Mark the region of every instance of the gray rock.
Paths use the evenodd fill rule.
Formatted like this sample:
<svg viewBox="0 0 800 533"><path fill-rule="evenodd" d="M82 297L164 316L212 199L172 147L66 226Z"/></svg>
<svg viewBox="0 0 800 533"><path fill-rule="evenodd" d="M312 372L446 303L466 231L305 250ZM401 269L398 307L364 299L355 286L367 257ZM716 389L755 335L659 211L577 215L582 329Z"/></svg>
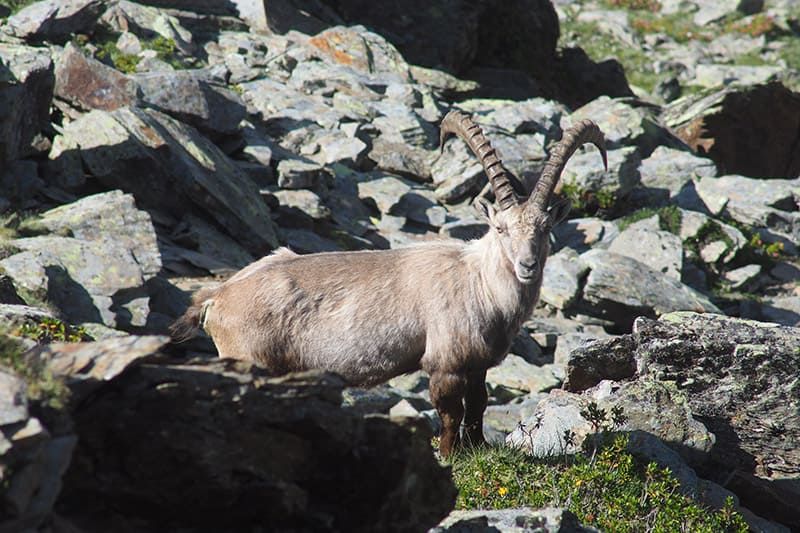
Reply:
<svg viewBox="0 0 800 533"><path fill-rule="evenodd" d="M634 259L603 250L595 249L584 253L580 256L591 268L583 292L583 303L587 304L590 314L614 321L619 326L629 328L638 315L656 316L668 312L680 310L693 310L703 312L718 312L717 307L705 297L676 280L669 278Z"/></svg>
<svg viewBox="0 0 800 533"><path fill-rule="evenodd" d="M301 229L279 228L279 235L282 241L292 250L299 253L312 253L323 252L340 251L343 249L337 243L308 230Z"/></svg>
<svg viewBox="0 0 800 533"><path fill-rule="evenodd" d="M129 251L147 279L155 275L162 269L155 231L149 214L136 207L134 197L118 190L85 197L73 203L58 207L45 212L34 223L45 228L51 233L68 234L80 240L104 242L108 241Z"/></svg>
<svg viewBox="0 0 800 533"><path fill-rule="evenodd" d="M47 300L65 316L76 322L101 322L113 327L144 326L147 320L148 306L144 272L128 248L109 239L100 241L88 241L72 238L53 236L42 236L15 240L15 245L23 251L0 261L0 265L13 280L16 286Z"/></svg>
<svg viewBox="0 0 800 533"><path fill-rule="evenodd" d="M796 241L800 236L800 215L797 211L800 200L800 179L756 179L733 175L729 175L714 179L704 179L697 183L697 192L712 214L725 214L737 221L747 225L767 228Z"/></svg>
<svg viewBox="0 0 800 533"><path fill-rule="evenodd" d="M230 237L222 233L211 224L202 219L188 213L172 230L169 237L181 246L189 248L204 256L219 265L208 271L215 273L219 270L229 270L243 267L255 260L251 254ZM197 264L197 256L186 257L184 253L180 253L187 261L203 269L208 265ZM162 238L160 244L162 254L166 255L165 239ZM164 263L167 267L166 258Z"/></svg>
<svg viewBox="0 0 800 533"><path fill-rule="evenodd" d="M55 95L73 105L86 110L97 109L112 111L121 107L135 105L137 101L137 86L129 77L91 57L86 56L80 48L72 43L68 43L58 58L55 71Z"/></svg>
<svg viewBox="0 0 800 533"><path fill-rule="evenodd" d="M17 423L26 420L28 416L27 386L24 380L4 369L0 369L0 426L4 426ZM1 451L4 455L5 450Z"/></svg>
<svg viewBox="0 0 800 533"><path fill-rule="evenodd" d="M119 0L107 7L101 18L101 22L116 33L130 32L140 38L150 38L154 35L159 35L165 39L172 40L178 49L186 53L194 52L192 33L182 26L179 19L161 9L125 0ZM141 65L148 58L144 57L137 67Z"/></svg>
<svg viewBox="0 0 800 533"><path fill-rule="evenodd" d="M765 320L787 326L800 327L800 296L782 296L768 299L761 306L760 313Z"/></svg>
<svg viewBox="0 0 800 533"><path fill-rule="evenodd" d="M379 173L372 173L364 176L368 178L358 183L359 198L372 200L380 212L386 214L403 216L412 221L436 227L442 226L446 222L447 214L446 210L437 204L435 194L427 189L405 179Z"/></svg>
<svg viewBox="0 0 800 533"><path fill-rule="evenodd" d="M639 180L638 168L641 161L637 147L626 147L608 151L608 171L599 163L597 154L592 150L577 154L571 158L569 166L565 169L562 175L562 180L565 186L573 187L582 192L606 193L612 194L616 200L625 197L635 186Z"/></svg>
<svg viewBox="0 0 800 533"><path fill-rule="evenodd" d="M613 99L606 96L601 96L581 107L562 120L562 129L583 119L590 119L596 122L605 135L607 148L614 149L629 145L636 145L644 156L649 155L655 147L672 139L671 135L655 121L649 112L642 108L633 107L627 99L621 98Z"/></svg>
<svg viewBox="0 0 800 533"><path fill-rule="evenodd" d="M349 137L339 130L316 138L315 141L319 147L319 151L313 155L308 156L313 160L324 165L329 165L335 163L339 163L354 168L360 168L364 160L367 150L367 145L360 139L353 137Z"/></svg>
<svg viewBox="0 0 800 533"><path fill-rule="evenodd" d="M659 230L653 231L630 226L620 233L612 242L608 249L611 252L635 259L647 265L652 269L676 280L681 280L683 258L683 249L680 237L669 232Z"/></svg>
<svg viewBox="0 0 800 533"><path fill-rule="evenodd" d="M105 3L100 0L41 0L22 9L7 19L2 30L16 37L32 41L62 42L77 33L86 33L91 30L102 12Z"/></svg>
<svg viewBox="0 0 800 533"><path fill-rule="evenodd" d="M499 366L492 367L487 372L486 380L490 390L499 387L515 391L530 392L539 392L546 391L558 386L560 382L553 374L552 368L548 366L537 366L530 363L521 357L509 354Z"/></svg>
<svg viewBox="0 0 800 533"><path fill-rule="evenodd" d="M560 138L561 134L560 122L562 117L568 114L568 109L557 102L540 98L534 98L521 101L486 99L472 99L459 102L458 107L473 115L473 119L482 126L487 126L492 129L498 129L513 135L529 133L536 133L543 134L548 141Z"/></svg>
<svg viewBox="0 0 800 533"><path fill-rule="evenodd" d="M519 533L543 531L565 533L588 533L600 531L593 527L582 525L574 514L565 509L551 507L539 509L532 509L525 507L514 509L486 510L465 510L454 511L437 526L428 533L482 533L486 532Z"/></svg>
<svg viewBox="0 0 800 533"><path fill-rule="evenodd" d="M387 102L386 106L381 109L383 115L373 119L373 125L379 129L383 137L389 142L406 143L412 146L431 150L438 145L438 137L436 129L417 114L401 105Z"/></svg>
<svg viewBox="0 0 800 533"><path fill-rule="evenodd" d="M131 192L141 206L170 212L185 210L189 204L205 212L252 253L260 255L278 245L267 205L261 199L257 189L221 151L190 127L182 124L157 111L122 108L111 112L93 111L64 127L64 137L81 148L81 156L89 172L107 186Z"/></svg>
<svg viewBox="0 0 800 533"><path fill-rule="evenodd" d="M691 81L692 85L708 88L717 88L734 84L748 86L766 83L775 79L785 71L782 67L765 65L754 66L744 65L710 64L698 64L695 70L695 78Z"/></svg>
<svg viewBox="0 0 800 533"><path fill-rule="evenodd" d="M731 289L741 289L756 279L762 271L761 266L756 264L750 264L728 271L724 273L724 280L730 284Z"/></svg>
<svg viewBox="0 0 800 533"><path fill-rule="evenodd" d="M553 229L554 241L553 251L558 251L566 246L581 253L595 246L602 248L607 247L613 240L619 232L616 223L595 218L579 218L567 220Z"/></svg>
<svg viewBox="0 0 800 533"><path fill-rule="evenodd" d="M300 159L285 159L279 163L277 169L279 186L286 189L294 189L313 188L322 182L328 175L327 170L321 165L317 163L304 161Z"/></svg>
<svg viewBox="0 0 800 533"><path fill-rule="evenodd" d="M668 468L671 475L679 481L681 493L691 498L697 499L701 492L701 481L694 470L687 465L685 461L678 452L668 446L664 441L650 433L639 430L629 433L628 450L644 458L649 462L653 462L662 468Z"/></svg>
<svg viewBox="0 0 800 533"><path fill-rule="evenodd" d="M246 112L244 102L235 92L211 82L208 73L201 71L184 70L180 71L160 71L134 74L132 78L138 88L142 103L147 106L168 114L205 132L212 134L230 134L237 131L241 120L245 118Z"/></svg>
<svg viewBox="0 0 800 533"><path fill-rule="evenodd" d="M427 181L431 179L432 171L430 160L432 155L429 151L403 143L387 141L382 135L372 142L372 148L369 152L369 158L375 162L378 169L391 173L396 174L418 181Z"/></svg>
<svg viewBox="0 0 800 533"><path fill-rule="evenodd" d="M695 156L690 152L675 149L664 146L658 146L649 157L643 160L639 168L641 186L647 189L651 196L661 193L669 200L674 199L682 193L686 195L689 188L694 189L693 180L697 178L713 177L717 175L716 167L713 161L705 158Z"/></svg>
<svg viewBox="0 0 800 533"><path fill-rule="evenodd" d="M461 139L454 139L446 143L441 154L431 166L431 176L436 187L436 196L440 201L450 204L459 202L466 198L476 195L483 187L488 182L482 166Z"/></svg>
<svg viewBox="0 0 800 533"><path fill-rule="evenodd" d="M701 418L718 439L705 460L710 461L705 471L714 472L713 480L735 474L737 491L743 505L760 514L779 517L785 525L800 524L800 515L794 503L800 493L798 478L800 456L796 448L785 444L797 440L800 412L797 408L796 381L793 369L798 363L800 340L798 329L710 314L672 313L657 321L638 319L634 329L635 354L640 374L650 373L674 382L679 389L687 393L688 404L696 417ZM776 492L768 492L766 487L772 487Z"/></svg>
<svg viewBox="0 0 800 533"><path fill-rule="evenodd" d="M248 113L260 113L271 132L276 131L281 134L295 128L297 124L307 123L315 123L325 128L332 128L336 126L345 118L346 114L328 105L323 97L316 95L307 95L280 82L269 78L265 78L239 84L243 99L248 105Z"/></svg>
<svg viewBox="0 0 800 533"><path fill-rule="evenodd" d="M31 155L34 151L31 146L34 137L42 131L49 122L50 103L52 99L54 83L53 65L49 53L46 49L28 47L12 44L0 43L0 112L0 164Z"/></svg>
<svg viewBox="0 0 800 533"><path fill-rule="evenodd" d="M558 456L566 454L572 455L580 450L580 444L591 431L590 424L579 414L588 406L588 401L577 395L559 390L552 390L548 397L540 401L532 414L521 422L521 425L506 437L506 444L521 448L537 457L545 457ZM572 431L576 434L575 444L565 441L563 437L566 430Z"/></svg>
<svg viewBox="0 0 800 533"><path fill-rule="evenodd" d="M540 300L558 309L565 309L571 306L578 297L582 282L589 269L587 265L583 263L578 254L572 248L564 248L557 253L549 257L545 265L540 293Z"/></svg>
<svg viewBox="0 0 800 533"><path fill-rule="evenodd" d="M604 380L622 380L632 377L636 371L636 366L631 351L632 345L630 339L626 336L607 338L587 333L568 333L559 337L559 343L555 359L556 363L562 363L566 368L563 389L574 392L580 392L596 385ZM562 341L567 345L568 350L562 349Z"/></svg>
<svg viewBox="0 0 800 533"><path fill-rule="evenodd" d="M314 220L323 220L331 218L331 211L323 202L319 195L312 191L300 189L301 190L276 190L270 193L280 202L280 206L279 210L287 209L300 211L305 215Z"/></svg>

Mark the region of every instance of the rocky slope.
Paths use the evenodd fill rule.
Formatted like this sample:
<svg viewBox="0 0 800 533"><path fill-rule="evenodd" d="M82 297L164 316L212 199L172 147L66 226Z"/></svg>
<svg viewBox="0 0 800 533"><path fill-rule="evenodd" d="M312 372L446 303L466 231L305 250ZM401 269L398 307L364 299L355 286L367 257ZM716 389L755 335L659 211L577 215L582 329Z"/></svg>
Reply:
<svg viewBox="0 0 800 533"><path fill-rule="evenodd" d="M585 117L597 121L608 139L609 171L598 169L595 153L578 153L563 174L564 191L573 202L573 217L556 229L539 307L525 326L505 363L489 372L488 437L526 443L536 452L555 444L565 428L582 428L578 405L599 399L624 405L641 450L682 473L689 492L715 506L724 490L736 491L755 529L788 527L800 527L800 517L791 504L798 496L797 350L791 348L800 331L800 207L800 105L794 49L799 14L791 2L641 2L439 2L381 8L354 0L330 2L41 0L11 14L0 25L0 318L8 333L46 340L95 339L84 348L36 348L0 374L0 529L78 527L90 531L157 523L177 504L174 527L207 525L219 503L237 501L237 518L250 525L267 511L286 523L308 515L308 526L353 530L371 522L409 531L434 525L452 506L452 492L429 452L427 426L397 416L420 418L436 430L438 422L426 395L426 376L414 373L372 390L349 389L329 375L268 380L255 369L215 361L208 338L176 348L156 339L187 306L189 291L213 282L283 244L301 253L393 247L436 238L474 239L487 229L470 205L476 196L490 194L481 166L457 139L438 147L438 122L451 106L471 114L526 186L534 184L550 149L565 127ZM16 374L31 365L47 369L28 381L63 375L73 398L57 409L31 392ZM344 475L361 468L388 480L355 518L338 514L371 479ZM178 482L190 473L216 501L190 496L208 515L193 513ZM247 507L278 488L287 491L273 509ZM140 409L153 415L135 436L129 432ZM287 447L298 450L276 475L274 460ZM329 482L347 485L335 498L317 489ZM536 439L517 428L547 419ZM65 489L55 515L51 512L64 470ZM728 315L710 322L682 311ZM391 464L380 464L375 453L391 447ZM219 460L232 445L239 455ZM291 459L317 467L290 467ZM238 439L223 439L235 426Z"/></svg>

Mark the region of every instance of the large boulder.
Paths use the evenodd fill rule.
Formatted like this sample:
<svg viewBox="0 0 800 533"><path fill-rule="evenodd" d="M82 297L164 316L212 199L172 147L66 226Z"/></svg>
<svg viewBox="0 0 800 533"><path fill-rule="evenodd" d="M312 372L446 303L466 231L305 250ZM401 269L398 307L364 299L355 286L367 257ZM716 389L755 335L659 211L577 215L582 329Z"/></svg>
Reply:
<svg viewBox="0 0 800 533"><path fill-rule="evenodd" d="M634 330L635 355L640 374L649 373L674 382L686 393L692 411L716 436L716 443L710 452L708 466L699 470L711 480L722 482L739 496L743 505L760 514L794 528L800 527L800 512L796 504L800 497L800 413L798 406L800 392L796 371L800 363L800 329L709 314L673 313L657 321L637 319Z"/></svg>
<svg viewBox="0 0 800 533"><path fill-rule="evenodd" d="M800 152L796 148L800 139L800 95L775 82L767 84L744 87L731 86L712 93L680 99L669 106L665 111L663 117L668 126L695 151L712 159L716 164L721 174L740 174L745 176L766 178L777 177L797 177L800 173Z"/></svg>
<svg viewBox="0 0 800 533"><path fill-rule="evenodd" d="M53 65L49 53L46 49L0 43L0 165L33 154L31 144L35 136L41 132L49 123L49 112L53 93L54 81Z"/></svg>
<svg viewBox="0 0 800 533"><path fill-rule="evenodd" d="M52 42L63 42L75 33L84 33L91 30L106 4L101 0L40 0L22 9L10 17L2 28L4 32L19 38L37 42L45 41Z"/></svg>
<svg viewBox="0 0 800 533"><path fill-rule="evenodd" d="M136 84L127 76L117 70L94 59L84 54L79 47L72 43L68 43L58 58L55 71L56 82L55 87L55 95L80 108L88 110L93 109L112 111L118 108L135 104L137 100Z"/></svg>
<svg viewBox="0 0 800 533"><path fill-rule="evenodd" d="M257 187L222 151L192 128L157 111L132 108L121 108L111 112L95 110L72 122L64 128L65 143L79 147L82 160L89 172L105 185L132 193L140 206L174 213L194 208L206 214L252 253L260 255L278 245L268 206L260 197Z"/></svg>
<svg viewBox="0 0 800 533"><path fill-rule="evenodd" d="M133 524L145 528L239 530L266 527L273 529L318 529L348 531L423 531L435 525L452 509L456 493L447 468L440 466L430 448L430 431L422 421L374 415L366 417L341 408L343 381L332 375L312 373L269 379L258 368L240 362L219 360L169 364L142 364L123 373L109 386L99 388L74 411L75 427L80 438L60 502L60 511L85 530L117 530Z"/></svg>

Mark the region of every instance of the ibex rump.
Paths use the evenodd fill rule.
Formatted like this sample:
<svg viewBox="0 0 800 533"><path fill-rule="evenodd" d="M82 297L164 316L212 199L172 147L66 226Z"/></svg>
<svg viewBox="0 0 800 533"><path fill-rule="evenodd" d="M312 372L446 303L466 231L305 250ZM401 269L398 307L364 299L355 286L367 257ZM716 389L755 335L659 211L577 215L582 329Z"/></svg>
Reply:
<svg viewBox="0 0 800 533"><path fill-rule="evenodd" d="M548 255L550 230L568 213L568 203L562 200L550 205L553 190L569 157L585 142L596 144L606 162L603 135L594 123L583 120L568 130L560 143L555 146L530 197L523 197L512 187L511 178L478 126L463 114L452 110L441 122L441 141L452 133L464 140L481 160L495 194L497 208L481 197L476 204L491 226L486 236L473 242L443 241L381 251L321 253L299 256L284 248L249 265L217 288L198 292L190 309L172 328L176 339L190 336L201 324L216 343L220 356L253 360L276 373L310 369L323 369L337 372L354 385L372 385L420 368L430 374L430 396L442 420L440 452L447 457L459 443L462 419L465 424L465 438L475 444L483 442L483 415L487 402L485 379L487 369L503 361L524 320L528 318L538 298L544 264Z"/></svg>

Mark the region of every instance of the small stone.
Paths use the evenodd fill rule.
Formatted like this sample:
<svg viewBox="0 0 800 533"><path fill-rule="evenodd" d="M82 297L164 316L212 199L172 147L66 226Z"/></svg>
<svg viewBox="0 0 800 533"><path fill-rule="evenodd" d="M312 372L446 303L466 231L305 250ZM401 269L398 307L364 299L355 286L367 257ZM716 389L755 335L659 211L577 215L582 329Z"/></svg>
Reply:
<svg viewBox="0 0 800 533"><path fill-rule="evenodd" d="M302 161L298 159L287 159L280 162L277 167L278 177L278 184L281 188L290 189L305 189L312 188L322 181L327 174L326 170L320 165L316 163Z"/></svg>
<svg viewBox="0 0 800 533"><path fill-rule="evenodd" d="M751 264L726 272L724 275L725 280L729 283L732 289L739 289L744 287L751 282L756 279L761 272L761 266L756 264Z"/></svg>

